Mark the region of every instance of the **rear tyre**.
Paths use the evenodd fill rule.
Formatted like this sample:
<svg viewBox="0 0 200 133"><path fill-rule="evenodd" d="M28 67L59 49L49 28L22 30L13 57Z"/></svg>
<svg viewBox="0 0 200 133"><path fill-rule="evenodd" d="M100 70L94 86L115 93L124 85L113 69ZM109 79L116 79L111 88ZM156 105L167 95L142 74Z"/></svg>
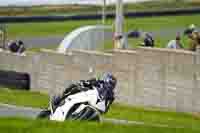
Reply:
<svg viewBox="0 0 200 133"><path fill-rule="evenodd" d="M88 106L83 114L82 120L94 121L98 121L99 123L100 119L100 116L98 111L93 108Z"/></svg>
<svg viewBox="0 0 200 133"><path fill-rule="evenodd" d="M100 113L95 109L89 106L86 107L79 113L71 115L69 115L67 119L78 120L94 121L100 122Z"/></svg>

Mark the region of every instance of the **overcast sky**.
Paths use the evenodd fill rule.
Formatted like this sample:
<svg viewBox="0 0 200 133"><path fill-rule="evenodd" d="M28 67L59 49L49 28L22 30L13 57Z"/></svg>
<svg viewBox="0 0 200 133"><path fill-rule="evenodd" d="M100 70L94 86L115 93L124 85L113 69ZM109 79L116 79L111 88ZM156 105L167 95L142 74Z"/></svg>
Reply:
<svg viewBox="0 0 200 133"><path fill-rule="evenodd" d="M102 0L0 0L0 6L16 5L20 6L21 5L35 5L50 4L100 4L104 1ZM125 2L136 2L147 1L151 1L149 0L122 0ZM107 0L107 3L113 3L117 0Z"/></svg>

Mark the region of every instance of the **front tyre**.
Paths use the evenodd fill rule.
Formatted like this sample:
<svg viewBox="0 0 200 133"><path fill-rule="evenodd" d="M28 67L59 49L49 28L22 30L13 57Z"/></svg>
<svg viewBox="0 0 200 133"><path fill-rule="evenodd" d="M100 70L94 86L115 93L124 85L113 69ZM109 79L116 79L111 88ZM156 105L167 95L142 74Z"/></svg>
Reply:
<svg viewBox="0 0 200 133"><path fill-rule="evenodd" d="M49 119L49 117L51 113L51 111L49 110L42 110L37 116L38 119Z"/></svg>

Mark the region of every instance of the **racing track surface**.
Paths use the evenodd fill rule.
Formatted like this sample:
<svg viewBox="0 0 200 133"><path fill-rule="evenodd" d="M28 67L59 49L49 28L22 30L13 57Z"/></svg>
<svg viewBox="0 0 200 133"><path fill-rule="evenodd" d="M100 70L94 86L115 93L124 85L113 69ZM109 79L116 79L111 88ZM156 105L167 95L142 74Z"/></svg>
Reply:
<svg viewBox="0 0 200 133"><path fill-rule="evenodd" d="M37 114L41 111L41 109L37 109L25 107L17 107L13 105L4 104L0 104L0 117L17 117L15 116L20 117L25 117L32 118L36 118Z"/></svg>
<svg viewBox="0 0 200 133"><path fill-rule="evenodd" d="M62 35L58 36L50 36L44 37L46 36L42 37L15 37L18 39L22 40L24 43L26 48L43 48L56 47L54 48L58 47L61 42L64 38L64 36Z"/></svg>

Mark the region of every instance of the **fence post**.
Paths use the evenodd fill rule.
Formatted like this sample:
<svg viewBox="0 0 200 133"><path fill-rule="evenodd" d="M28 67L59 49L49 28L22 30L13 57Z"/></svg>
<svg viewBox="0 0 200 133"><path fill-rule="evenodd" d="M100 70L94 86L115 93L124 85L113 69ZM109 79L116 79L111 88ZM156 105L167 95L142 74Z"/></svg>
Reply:
<svg viewBox="0 0 200 133"><path fill-rule="evenodd" d="M6 25L5 24L1 24L0 27L0 48L1 48L5 49L6 45L6 37L7 39L6 33L7 35Z"/></svg>
<svg viewBox="0 0 200 133"><path fill-rule="evenodd" d="M200 89L198 84L200 84L197 82L200 82L199 77L200 79L200 71L198 70L200 65L200 45L197 45L196 48L196 54L194 56L194 69L195 67L194 74L193 78L194 77L193 79L194 87L192 94L193 96L192 104L193 102L192 108L193 112L198 112L200 111L200 107L198 107L200 102L199 101L198 102L199 98Z"/></svg>
<svg viewBox="0 0 200 133"><path fill-rule="evenodd" d="M4 34L3 36L4 33L2 29L2 25L0 25L0 48L3 48L3 38Z"/></svg>

